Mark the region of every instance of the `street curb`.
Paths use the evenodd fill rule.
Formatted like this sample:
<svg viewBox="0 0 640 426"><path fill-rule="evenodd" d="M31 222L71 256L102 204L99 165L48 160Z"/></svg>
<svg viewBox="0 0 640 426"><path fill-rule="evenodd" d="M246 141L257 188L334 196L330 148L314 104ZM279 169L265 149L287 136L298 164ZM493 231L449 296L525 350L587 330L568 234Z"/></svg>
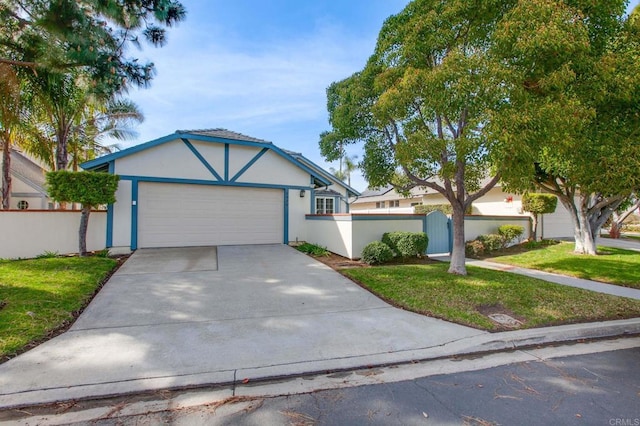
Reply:
<svg viewBox="0 0 640 426"><path fill-rule="evenodd" d="M640 335L640 318L633 319L568 325L494 333L484 333L433 347L354 357L257 368L237 369L233 375L231 371L219 372L210 372L189 377L157 379L145 379L132 382L96 384L79 387L73 390L65 388L34 391L0 397L0 410L34 407L67 401L80 401L93 400L138 394L153 393L164 390L186 390L208 387L227 387L233 389L233 395L238 388L271 382L341 372L417 363L457 357L481 356L499 352L505 352L535 347L588 341Z"/></svg>

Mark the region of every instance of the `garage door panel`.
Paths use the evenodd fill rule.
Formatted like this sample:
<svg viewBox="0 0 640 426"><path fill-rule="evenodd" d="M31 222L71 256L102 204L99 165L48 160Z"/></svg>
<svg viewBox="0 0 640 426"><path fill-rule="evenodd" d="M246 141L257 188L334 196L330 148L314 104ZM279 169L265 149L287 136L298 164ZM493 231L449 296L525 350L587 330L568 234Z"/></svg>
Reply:
<svg viewBox="0 0 640 426"><path fill-rule="evenodd" d="M139 247L165 247L213 245L282 243L283 235L283 190L212 186L156 183L141 183L139 190Z"/></svg>

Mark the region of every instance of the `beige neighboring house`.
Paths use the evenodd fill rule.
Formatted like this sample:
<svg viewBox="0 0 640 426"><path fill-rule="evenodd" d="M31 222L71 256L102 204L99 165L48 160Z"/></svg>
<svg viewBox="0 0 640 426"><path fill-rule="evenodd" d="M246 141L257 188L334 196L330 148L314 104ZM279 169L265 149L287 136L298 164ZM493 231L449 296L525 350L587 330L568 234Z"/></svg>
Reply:
<svg viewBox="0 0 640 426"><path fill-rule="evenodd" d="M34 160L27 155L11 147L11 173L12 179L10 203L10 209L15 210L45 210L53 208L52 202L48 197L45 187L45 176L46 170ZM0 171L4 165L0 154Z"/></svg>
<svg viewBox="0 0 640 426"><path fill-rule="evenodd" d="M392 185L375 190L368 189L362 192L359 198L351 203L351 212L356 213L385 214L400 214L413 213L415 205L428 205L449 204L444 196L431 188L413 188L409 197L405 197L394 190ZM531 216L526 212L522 211L521 195L504 192L499 184L473 203L471 216L479 219L484 216ZM542 216L538 233L542 231L542 235L546 238L560 238L573 237L573 227L570 215L559 202L555 213Z"/></svg>

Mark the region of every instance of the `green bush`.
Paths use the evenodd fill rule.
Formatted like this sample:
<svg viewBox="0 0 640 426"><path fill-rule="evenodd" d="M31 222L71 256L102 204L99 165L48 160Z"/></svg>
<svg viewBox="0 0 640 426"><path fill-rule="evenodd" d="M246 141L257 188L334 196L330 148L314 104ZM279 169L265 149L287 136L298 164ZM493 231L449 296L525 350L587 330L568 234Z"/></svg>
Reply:
<svg viewBox="0 0 640 426"><path fill-rule="evenodd" d="M382 242L378 241L374 241L366 245L363 249L361 260L366 263L372 265L385 263L390 261L394 256L392 249L386 244Z"/></svg>
<svg viewBox="0 0 640 426"><path fill-rule="evenodd" d="M316 256L329 256L330 252L324 247L318 246L318 245L305 242L305 243L299 245L295 248L298 250L309 255Z"/></svg>
<svg viewBox="0 0 640 426"><path fill-rule="evenodd" d="M395 256L398 256L404 258L420 256L425 254L428 244L428 238L426 234L422 232L417 233L397 231L397 232L384 233L381 241L391 248Z"/></svg>
<svg viewBox="0 0 640 426"><path fill-rule="evenodd" d="M466 242L465 247L465 253L467 257L477 257L483 255L485 252L485 246L481 241L477 240L474 240Z"/></svg>
<svg viewBox="0 0 640 426"><path fill-rule="evenodd" d="M446 215L453 215L453 209L451 204L436 204L432 205L420 205L414 206L414 214L428 214L434 211L440 211ZM472 214L472 206L470 205L465 212L465 214Z"/></svg>
<svg viewBox="0 0 640 426"><path fill-rule="evenodd" d="M485 235L481 235L477 237L477 241L478 240L482 242L487 252L498 250L503 247L503 237L498 234L487 234Z"/></svg>
<svg viewBox="0 0 640 426"><path fill-rule="evenodd" d="M506 247L507 245L515 240L520 241L520 239L524 233L524 227L517 225L503 225L498 228L498 233L503 239L503 247Z"/></svg>

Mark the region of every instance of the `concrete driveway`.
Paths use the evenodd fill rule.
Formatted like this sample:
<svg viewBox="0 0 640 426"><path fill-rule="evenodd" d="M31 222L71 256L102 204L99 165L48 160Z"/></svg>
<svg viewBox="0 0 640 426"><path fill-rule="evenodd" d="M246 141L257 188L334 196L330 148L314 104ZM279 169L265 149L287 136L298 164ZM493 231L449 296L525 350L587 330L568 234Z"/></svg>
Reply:
<svg viewBox="0 0 640 426"><path fill-rule="evenodd" d="M460 340L486 334L481 331L410 313L390 306L324 265L289 247L280 245L138 250L109 281L69 331L0 366L0 407L5 407L97 396L208 384L234 384L242 381L343 369L420 359L425 353Z"/></svg>

